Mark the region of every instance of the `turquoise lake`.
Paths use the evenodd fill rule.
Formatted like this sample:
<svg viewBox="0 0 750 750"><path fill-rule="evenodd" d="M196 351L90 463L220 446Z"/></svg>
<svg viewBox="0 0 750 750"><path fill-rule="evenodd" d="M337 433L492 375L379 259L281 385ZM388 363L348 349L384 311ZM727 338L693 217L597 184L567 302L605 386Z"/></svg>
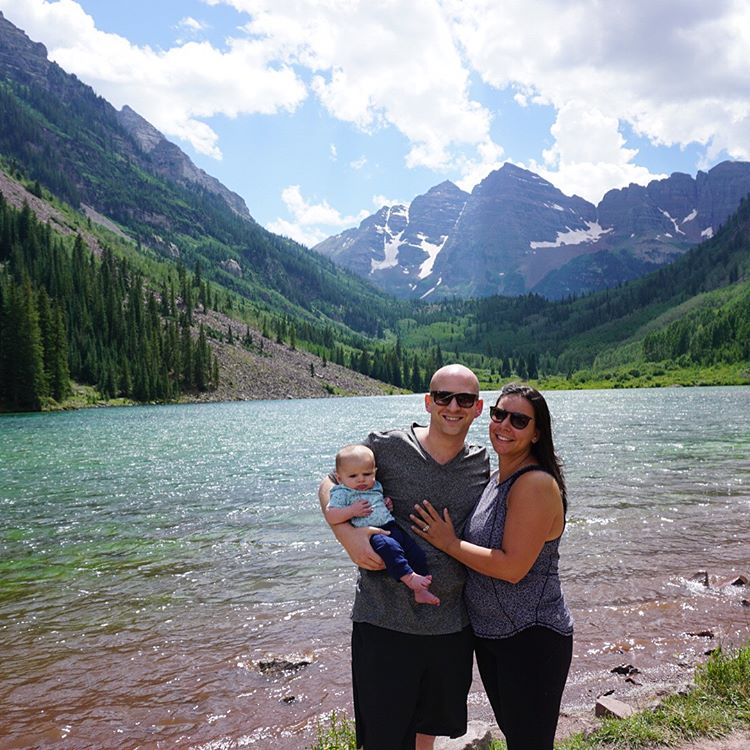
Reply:
<svg viewBox="0 0 750 750"><path fill-rule="evenodd" d="M338 448L374 430L427 422L421 395L123 408L0 417L0 652L2 656L0 739L3 748L303 748L311 745L316 721L334 708L350 711L348 618L356 572L320 517L316 489ZM576 651L564 706L585 707L608 688L624 699L650 688L677 683L709 646L742 642L750 633L750 590L721 584L750 569L750 388L714 388L548 392L557 448L565 463L570 505L568 526L561 551L564 588L576 622ZM311 662L297 671L263 673L258 662L275 658ZM470 705L472 718L491 716L477 681ZM627 661L641 669L638 686L609 670ZM473 425L470 440L487 444L487 410ZM699 570L709 573L709 588L691 579Z"/></svg>

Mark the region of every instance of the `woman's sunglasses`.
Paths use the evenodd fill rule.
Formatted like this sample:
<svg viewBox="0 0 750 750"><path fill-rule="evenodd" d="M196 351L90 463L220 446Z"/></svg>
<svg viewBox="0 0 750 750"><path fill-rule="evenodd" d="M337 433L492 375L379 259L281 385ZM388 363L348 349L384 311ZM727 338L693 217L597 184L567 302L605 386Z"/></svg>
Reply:
<svg viewBox="0 0 750 750"><path fill-rule="evenodd" d="M478 395L473 393L457 393L446 391L430 391L432 402L440 406L448 406L455 397L457 404L460 408L469 408L474 406L478 399Z"/></svg>
<svg viewBox="0 0 750 750"><path fill-rule="evenodd" d="M493 421L497 423L501 423L508 417L510 417L510 423L512 427L518 430L522 430L526 428L533 417L517 412L512 412L499 407L494 406L490 408L490 416Z"/></svg>

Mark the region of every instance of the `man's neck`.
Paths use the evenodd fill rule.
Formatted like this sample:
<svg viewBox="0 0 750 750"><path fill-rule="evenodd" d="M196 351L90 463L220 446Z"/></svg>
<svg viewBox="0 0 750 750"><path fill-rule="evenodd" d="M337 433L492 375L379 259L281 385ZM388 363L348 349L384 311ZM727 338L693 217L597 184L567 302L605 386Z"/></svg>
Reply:
<svg viewBox="0 0 750 750"><path fill-rule="evenodd" d="M437 462L441 464L445 464L449 462L459 454L464 448L466 435L449 436L441 435L437 435L428 427L415 427L415 434L423 449Z"/></svg>

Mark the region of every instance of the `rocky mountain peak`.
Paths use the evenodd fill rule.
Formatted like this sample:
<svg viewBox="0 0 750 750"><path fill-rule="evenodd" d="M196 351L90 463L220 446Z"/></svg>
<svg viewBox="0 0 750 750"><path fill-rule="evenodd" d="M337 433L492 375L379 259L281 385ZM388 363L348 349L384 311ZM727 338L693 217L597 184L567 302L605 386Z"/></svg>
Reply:
<svg viewBox="0 0 750 750"><path fill-rule="evenodd" d="M46 84L46 77L50 64L47 49L42 43L34 42L20 29L7 20L0 10L0 65L14 80L24 83L35 81Z"/></svg>
<svg viewBox="0 0 750 750"><path fill-rule="evenodd" d="M162 133L158 130L128 105L124 105L122 109L118 112L118 119L123 128L129 132L134 138L143 152L148 153L152 152L162 141L166 140Z"/></svg>
<svg viewBox="0 0 750 750"><path fill-rule="evenodd" d="M352 229L323 243L316 248L395 295L433 299L449 296L469 297L496 294L518 295L532 291L553 298L618 284L668 263L695 244L710 238L750 191L750 163L725 162L694 178L681 172L649 183L609 191L597 207L578 196L568 196L538 174L509 163L492 172L468 195L447 180L414 199L408 210L408 222L397 227L380 212L360 225L373 231L367 235Z"/></svg>
<svg viewBox="0 0 750 750"><path fill-rule="evenodd" d="M117 113L117 119L122 128L128 132L143 153L149 156L152 164L159 174L180 184L196 184L209 192L221 196L232 210L243 218L253 220L242 197L231 191L215 178L196 166L192 161L179 147L167 140L161 132L128 105L124 105Z"/></svg>
<svg viewBox="0 0 750 750"><path fill-rule="evenodd" d="M118 146L137 160L139 152L146 157L140 166L184 185L194 184L222 198L235 213L248 220L252 218L242 198L196 166L180 148L169 141L151 124L126 104L119 112L89 87L48 59L46 48L43 44L31 41L27 35L4 17L0 11L0 76L25 86L36 86L67 103L84 102L95 112L102 128L108 128L112 138L118 142ZM55 134L49 133L49 139L54 142Z"/></svg>

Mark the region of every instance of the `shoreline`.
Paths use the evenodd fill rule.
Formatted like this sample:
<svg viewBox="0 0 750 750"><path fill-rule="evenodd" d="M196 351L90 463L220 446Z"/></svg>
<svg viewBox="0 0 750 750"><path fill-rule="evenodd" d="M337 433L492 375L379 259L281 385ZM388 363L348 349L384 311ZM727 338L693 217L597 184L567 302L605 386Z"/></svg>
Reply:
<svg viewBox="0 0 750 750"><path fill-rule="evenodd" d="M224 392L219 394L208 391L199 395L182 395L175 400L139 402L120 397L109 399L100 398L93 386L73 384L75 395L60 403L47 404L37 411L0 411L0 417L34 413L53 413L86 409L116 408L144 406L164 406L225 403L241 403L251 401L276 401L314 399L338 399L422 394L408 391L377 381L371 381L379 385L380 389L369 386L361 390L338 390L315 393L304 392L281 395L277 393L251 394L237 394L233 396ZM604 391L627 390L663 390L675 388L734 387L750 387L750 378L739 381L716 381L651 383L613 384L599 381L583 382L562 382L552 377L548 383L544 380L524 381L544 392L596 390ZM499 383L480 383L480 392L498 392L504 383L514 381L510 378Z"/></svg>

